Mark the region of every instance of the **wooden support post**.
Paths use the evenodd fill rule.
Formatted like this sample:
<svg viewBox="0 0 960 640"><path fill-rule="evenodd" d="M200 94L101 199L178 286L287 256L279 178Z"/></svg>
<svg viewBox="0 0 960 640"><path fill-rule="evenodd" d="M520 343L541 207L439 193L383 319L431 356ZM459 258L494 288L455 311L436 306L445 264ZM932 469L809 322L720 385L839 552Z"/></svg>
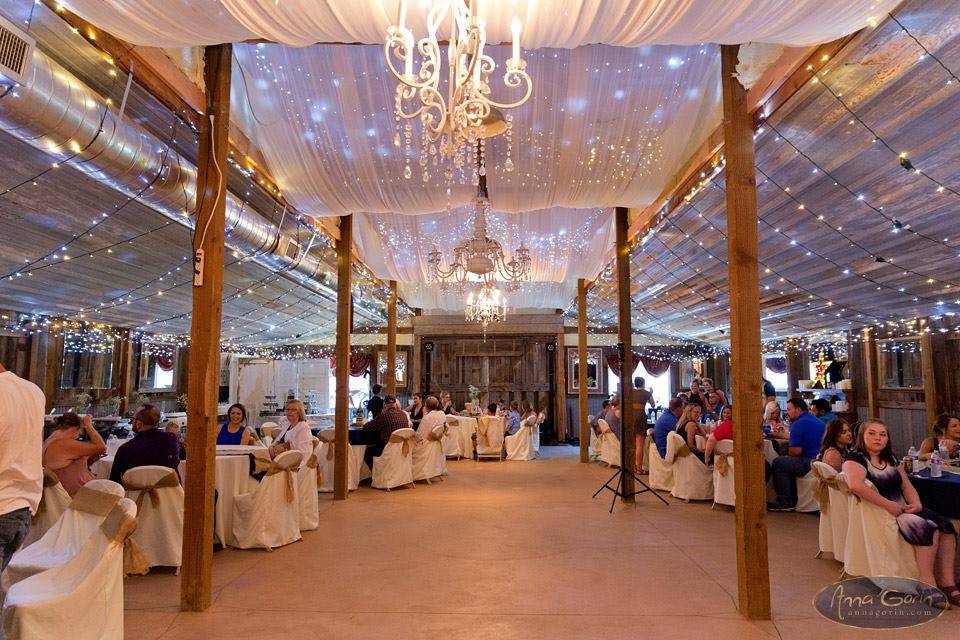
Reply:
<svg viewBox="0 0 960 640"><path fill-rule="evenodd" d="M558 333L556 339L556 349L555 356L556 360L555 373L556 382L555 405L555 433L558 442L566 442L567 423L566 386L564 333Z"/></svg>
<svg viewBox="0 0 960 640"><path fill-rule="evenodd" d="M786 395L788 399L798 395L799 380L805 379L809 378L809 359L806 347L800 347L797 349L792 349L788 346L785 356L787 368L787 386Z"/></svg>
<svg viewBox="0 0 960 640"><path fill-rule="evenodd" d="M227 162L232 44L204 47L204 75L206 89L206 114L201 120L198 161L195 251L203 250L202 283L193 286L187 413L187 457L181 586L181 609L185 611L203 611L211 604L211 580L214 515L215 444L217 432L225 223L225 209L228 168Z"/></svg>
<svg viewBox="0 0 960 640"><path fill-rule="evenodd" d="M387 304L387 370L385 374L385 379L386 395L396 396L396 344L397 322L397 281L391 280L389 284L390 288L390 292Z"/></svg>
<svg viewBox="0 0 960 640"><path fill-rule="evenodd" d="M618 314L618 338L623 350L621 364L620 388L621 432L621 466L626 471L635 472L636 453L635 428L633 417L634 410L632 405L634 392L632 377L634 367L632 349L632 315L630 269L630 251L628 239L629 220L628 209L624 207L617 207L615 224L616 228L616 255ZM622 490L625 495L623 502L634 503L635 484L632 476L625 473L622 477Z"/></svg>
<svg viewBox="0 0 960 640"><path fill-rule="evenodd" d="M746 99L746 91L736 76L739 45L721 45L721 79L723 98L723 121L726 186L730 300L731 370L733 402L737 553L739 606L741 614L751 619L770 619L770 605L764 464L762 432L756 428L756 400L761 394L760 324L758 222L755 175L755 153L751 118Z"/></svg>
<svg viewBox="0 0 960 640"><path fill-rule="evenodd" d="M585 463L589 462L590 426L588 422L587 361L587 339L586 330L587 320L586 297L587 291L585 278L578 280L578 359L579 363L578 376L578 404L580 452L580 462ZM603 363L598 363L597 372L599 376Z"/></svg>
<svg viewBox="0 0 960 640"><path fill-rule="evenodd" d="M64 341L62 336L53 335L48 333L43 383L42 388L46 397L46 412L50 413L54 407L55 401L60 394L60 378L62 374L62 362Z"/></svg>
<svg viewBox="0 0 960 640"><path fill-rule="evenodd" d="M862 330L863 340L864 366L866 380L864 382L867 394L867 418L880 419L879 410L878 372L877 367L877 346L869 326Z"/></svg>
<svg viewBox="0 0 960 640"><path fill-rule="evenodd" d="M131 378L133 354L133 344L131 340L131 331L128 329L123 332L122 337L120 342L118 376L117 393L120 398L120 405L118 409L118 415L123 416L129 408L129 400L131 384Z"/></svg>
<svg viewBox="0 0 960 640"><path fill-rule="evenodd" d="M924 398L927 425L929 430L940 412L937 394L936 373L932 334L925 330L920 336L921 364L923 376Z"/></svg>
<svg viewBox="0 0 960 640"><path fill-rule="evenodd" d="M340 218L339 228L340 232L336 245L338 265L337 295L336 386L334 458L334 500L345 500L348 496L348 457L349 453L348 432L350 420L349 391L350 362L351 298L352 254L352 214Z"/></svg>

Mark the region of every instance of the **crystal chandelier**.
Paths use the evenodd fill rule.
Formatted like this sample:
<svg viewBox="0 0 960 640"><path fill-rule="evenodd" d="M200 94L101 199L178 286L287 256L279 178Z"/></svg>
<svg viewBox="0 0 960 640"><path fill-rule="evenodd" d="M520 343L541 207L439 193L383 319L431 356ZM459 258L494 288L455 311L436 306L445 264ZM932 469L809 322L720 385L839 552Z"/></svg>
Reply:
<svg viewBox="0 0 960 640"><path fill-rule="evenodd" d="M496 287L489 283L483 283L475 297L472 291L468 296L466 304L465 316L467 321L481 324L485 339L487 327L492 323L505 321L507 311L507 300Z"/></svg>
<svg viewBox="0 0 960 640"><path fill-rule="evenodd" d="M504 169L511 172L514 168L512 157L512 115L503 116L499 109L511 109L524 104L532 93L532 80L525 70L526 63L520 56L520 20L515 16L512 23L512 54L506 63L502 83L509 89L525 88L522 97L513 103L492 101L489 78L498 65L484 51L486 40L485 22L477 16L480 0L471 0L469 8L464 0L437 0L427 13L428 37L421 38L414 49L414 34L405 25L408 0L400 0L399 24L388 27L384 51L387 67L398 80L395 101L395 118L398 129L393 143L400 148L402 134L405 165L404 178L411 179L412 135L412 120L419 118L422 128L419 159L424 183L430 179L429 163L436 167L441 159L446 160L445 177L448 183L453 179L454 167L459 171L461 182L466 180L468 171L472 171L472 184L477 185L481 176L486 174L484 139L506 132L507 151ZM446 96L441 92L440 81L444 73L437 31L448 16L450 26L447 47L447 79ZM413 73L414 50L419 52L422 60L418 71ZM403 72L398 71L392 57L403 63ZM408 102L412 103L411 110L404 109Z"/></svg>
<svg viewBox="0 0 960 640"><path fill-rule="evenodd" d="M514 291L520 282L529 280L531 259L529 249L521 242L520 246L514 250L514 257L508 261L499 242L487 236L486 218L490 205L488 198L481 192L475 199L475 224L473 237L463 240L455 246L452 263L448 266L443 266L441 253L435 246L428 254L428 282L440 284L441 289L445 289L452 283L462 290L467 282L478 280L491 287L498 275L506 284L507 290Z"/></svg>

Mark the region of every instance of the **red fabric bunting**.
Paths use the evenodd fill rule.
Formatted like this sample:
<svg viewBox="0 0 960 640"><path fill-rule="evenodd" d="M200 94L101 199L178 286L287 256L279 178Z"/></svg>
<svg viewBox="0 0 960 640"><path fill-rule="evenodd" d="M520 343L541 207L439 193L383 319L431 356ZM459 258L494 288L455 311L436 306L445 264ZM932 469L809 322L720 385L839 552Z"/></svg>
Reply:
<svg viewBox="0 0 960 640"><path fill-rule="evenodd" d="M787 365L785 357L774 357L765 359L765 366L776 374L783 374L787 372Z"/></svg>
<svg viewBox="0 0 960 640"><path fill-rule="evenodd" d="M360 377L366 375L373 361L373 356L368 353L352 353L350 359L350 375L354 377ZM331 369L336 370L336 357L330 358Z"/></svg>

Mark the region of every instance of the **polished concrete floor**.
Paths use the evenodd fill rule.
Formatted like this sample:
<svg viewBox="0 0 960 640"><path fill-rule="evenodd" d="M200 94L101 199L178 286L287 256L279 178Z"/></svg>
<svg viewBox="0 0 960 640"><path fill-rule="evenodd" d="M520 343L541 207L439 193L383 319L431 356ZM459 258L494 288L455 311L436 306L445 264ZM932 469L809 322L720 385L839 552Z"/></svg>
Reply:
<svg viewBox="0 0 960 640"><path fill-rule="evenodd" d="M225 550L214 554L213 605L204 613L179 613L179 578L169 572L126 579L126 637L140 640L274 638L496 639L615 638L774 638L812 640L823 638L874 638L880 635L951 637L960 623L960 611L950 611L920 629L874 632L846 628L821 618L810 603L817 591L837 578L839 566L828 560L816 560L817 516L789 513L770 514L769 529L773 622L748 622L737 613L734 513L704 504L687 504L670 499L669 508L650 496L640 496L637 506L619 506L609 515L609 500L589 497L611 472L599 464L580 465L572 447L545 448L546 457L533 462L450 462L450 475L444 482L386 493L363 487L341 503L321 494L321 526L301 541L273 552Z"/></svg>

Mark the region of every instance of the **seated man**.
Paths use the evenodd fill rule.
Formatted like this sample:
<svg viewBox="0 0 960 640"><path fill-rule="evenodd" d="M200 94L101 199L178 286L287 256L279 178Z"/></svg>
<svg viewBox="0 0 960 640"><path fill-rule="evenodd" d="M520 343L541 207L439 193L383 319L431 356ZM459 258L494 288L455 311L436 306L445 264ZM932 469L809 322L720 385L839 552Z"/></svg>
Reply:
<svg viewBox="0 0 960 640"><path fill-rule="evenodd" d="M810 471L811 461L817 457L825 429L825 424L808 412L806 403L802 398L796 397L788 400L787 413L791 420L788 455L776 457L772 464L768 464L768 473L772 474L774 488L777 494L777 503L768 503L768 511L791 511L795 509L798 500L796 478L804 476Z"/></svg>
<svg viewBox="0 0 960 640"><path fill-rule="evenodd" d="M383 400L383 409L378 416L363 425L362 431L377 435L374 444L368 444L364 453L364 460L372 472L373 466L373 458L381 455L393 432L397 430L410 427L408 416L400 407L395 397L388 394Z"/></svg>
<svg viewBox="0 0 960 640"><path fill-rule="evenodd" d="M417 437L418 441L426 441L429 433L435 428L445 423L446 415L440 407L440 400L435 396L432 395L426 398L425 407L426 411L417 428Z"/></svg>
<svg viewBox="0 0 960 640"><path fill-rule="evenodd" d="M507 418L507 435L513 435L520 429L521 423L521 417L518 404L515 400L510 402Z"/></svg>
<svg viewBox="0 0 960 640"><path fill-rule="evenodd" d="M821 420L825 425L829 420L837 418L837 416L832 410L830 402L823 398L819 398L812 401L810 405L810 413Z"/></svg>
<svg viewBox="0 0 960 640"><path fill-rule="evenodd" d="M670 399L667 410L660 416L653 427L654 431L653 437L657 449L662 459L666 457L667 437L668 433L675 430L679 419L683 411L684 403L682 398L676 397Z"/></svg>
<svg viewBox="0 0 960 640"><path fill-rule="evenodd" d="M602 408L599 413L594 416L590 424L595 434L599 434L599 426L598 421L600 418L604 418L605 415L610 403L609 399L604 399L602 403Z"/></svg>
<svg viewBox="0 0 960 640"><path fill-rule="evenodd" d="M165 466L177 470L180 460L180 439L178 435L159 429L160 417L160 410L153 405L145 404L138 408L132 419L133 430L137 433L135 437L117 449L109 478L119 484L124 473L131 468L152 465Z"/></svg>

